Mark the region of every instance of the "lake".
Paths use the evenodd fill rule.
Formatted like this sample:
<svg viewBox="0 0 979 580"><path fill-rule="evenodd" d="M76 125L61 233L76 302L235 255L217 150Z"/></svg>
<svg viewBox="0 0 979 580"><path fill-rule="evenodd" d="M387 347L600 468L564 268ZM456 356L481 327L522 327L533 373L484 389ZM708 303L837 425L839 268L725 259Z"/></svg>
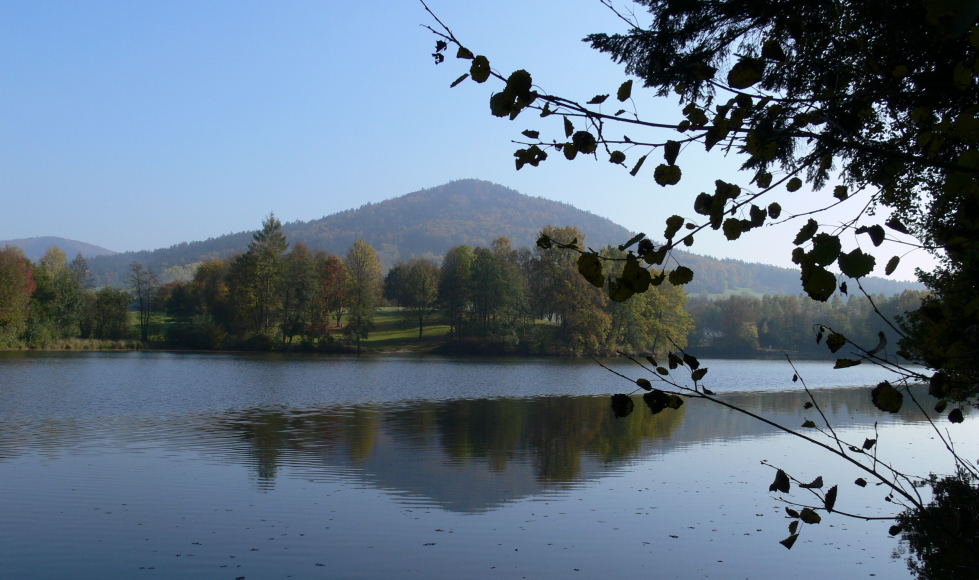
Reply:
<svg viewBox="0 0 979 580"><path fill-rule="evenodd" d="M806 481L822 474L828 485L839 484L837 509L869 515L893 515L900 508L883 501L884 487L853 485L860 474L821 450L717 405L695 400L653 416L637 397L636 411L626 419L614 419L607 394L632 390L629 384L590 361L150 353L0 353L0 565L8 578L499 578L637 577L676 578L908 578L902 545L886 534L890 521L857 521L834 514L804 528L791 552L777 543L788 535L784 504L767 491L775 473L763 459ZM868 386L887 376L865 366L835 371L824 361L795 363L842 437L858 444L878 430L879 455L918 475L954 469L928 424L912 413L885 414L871 406ZM803 409L806 398L787 363L774 361L702 361L708 387L754 412L795 427L814 414ZM977 457L974 415L951 431L963 456ZM644 376L637 365L619 360L606 363L632 377Z"/></svg>

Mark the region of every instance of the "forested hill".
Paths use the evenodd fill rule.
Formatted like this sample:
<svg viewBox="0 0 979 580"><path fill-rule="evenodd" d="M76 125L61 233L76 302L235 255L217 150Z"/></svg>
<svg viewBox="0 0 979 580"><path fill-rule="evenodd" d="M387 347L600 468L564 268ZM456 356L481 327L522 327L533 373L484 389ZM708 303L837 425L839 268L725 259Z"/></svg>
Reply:
<svg viewBox="0 0 979 580"><path fill-rule="evenodd" d="M60 237L46 236L22 239L0 240L0 248L8 245L20 248L26 257L35 261L41 259L48 247L57 246L66 253L69 261L79 253L88 259L98 256L116 254L117 252L92 244Z"/></svg>
<svg viewBox="0 0 979 580"><path fill-rule="evenodd" d="M533 246L541 228L549 224L557 226L574 225L586 233L588 246L595 248L622 243L632 235L629 231L605 218L580 210L569 204L529 196L490 182L466 179L341 212L313 221L288 223L282 227L291 242L301 241L311 248L344 255L356 239L364 239L375 247L383 266L387 268L399 260L417 256L439 257L452 247L460 245L487 246L497 237L507 236L514 247ZM152 267L165 278L188 277L193 273L187 266L203 260L226 257L245 250L254 232L247 231L152 251L134 252L91 258L88 263L98 283L119 285L125 277L130 262L136 261ZM686 290L693 293L722 293L728 290L746 289L762 293L795 294L800 291L799 273L795 271L771 266L683 254L682 260L698 273ZM867 290L891 295L909 287L907 283L882 280ZM256 230L262 216L256 216Z"/></svg>

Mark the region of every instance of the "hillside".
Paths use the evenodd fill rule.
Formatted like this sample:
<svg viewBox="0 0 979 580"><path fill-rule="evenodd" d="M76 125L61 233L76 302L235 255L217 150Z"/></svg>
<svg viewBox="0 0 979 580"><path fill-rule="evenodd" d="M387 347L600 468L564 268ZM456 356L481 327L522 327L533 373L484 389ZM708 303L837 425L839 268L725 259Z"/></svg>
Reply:
<svg viewBox="0 0 979 580"><path fill-rule="evenodd" d="M80 252L87 260L97 256L118 254L117 252L88 243L54 236L47 236L22 239L0 240L0 248L7 245L19 247L23 252L25 256L34 261L39 260L50 246L57 246L65 252L69 260Z"/></svg>
<svg viewBox="0 0 979 580"><path fill-rule="evenodd" d="M283 229L291 242L301 241L311 248L343 255L356 239L363 239L375 246L383 266L388 268L399 260L417 256L439 257L452 247L462 244L477 246L489 245L498 236L508 236L514 247L533 246L541 228L549 224L558 226L575 225L586 234L588 245L594 248L622 243L632 235L629 231L605 218L578 209L568 204L526 195L490 182L466 179L341 212L316 220L284 224ZM135 260L174 277L186 277L187 266L203 260L226 257L245 250L254 232L247 231L152 251L132 252L94 258L88 263L100 284L118 284L124 279L129 263ZM686 287L690 293L711 294L746 290L759 293L782 294L800 292L799 275L795 270L732 260L720 260L680 252L681 261L698 272L695 280ZM892 294L917 285L881 279L870 279L863 284L870 292Z"/></svg>

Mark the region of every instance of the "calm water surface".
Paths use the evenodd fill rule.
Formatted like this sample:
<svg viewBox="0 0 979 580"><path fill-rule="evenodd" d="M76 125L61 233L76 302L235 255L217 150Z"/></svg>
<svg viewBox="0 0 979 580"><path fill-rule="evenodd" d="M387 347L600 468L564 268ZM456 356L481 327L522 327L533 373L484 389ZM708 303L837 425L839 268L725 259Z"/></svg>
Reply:
<svg viewBox="0 0 979 580"><path fill-rule="evenodd" d="M889 516L882 488L852 485L858 475L824 453L743 416L697 400L652 417L641 403L628 419L613 419L606 394L628 389L628 384L589 361L155 354L1 354L0 359L0 567L9 578L521 578L609 577L746 578L908 578L901 546L886 534L888 522L859 522L832 515L805 529L791 552L777 543L788 534L782 505L766 491L774 472L759 462L766 459L804 480L820 475L840 488L838 510ZM879 430L879 453L916 474L952 469L926 424L911 414L885 415L872 408L866 387L885 377L864 366L834 372L826 361L796 364L841 435L857 443ZM804 395L785 363L765 361L708 361L707 386L754 411L794 426L805 420ZM979 456L973 416L952 432L965 457ZM636 366L616 361L614 367L635 377Z"/></svg>

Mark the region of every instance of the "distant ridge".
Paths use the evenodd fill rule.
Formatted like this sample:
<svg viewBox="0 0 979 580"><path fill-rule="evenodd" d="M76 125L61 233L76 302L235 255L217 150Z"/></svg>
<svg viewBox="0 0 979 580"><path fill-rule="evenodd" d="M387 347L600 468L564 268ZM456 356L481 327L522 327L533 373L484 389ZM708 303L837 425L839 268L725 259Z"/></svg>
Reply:
<svg viewBox="0 0 979 580"><path fill-rule="evenodd" d="M117 254L118 252L84 242L51 236L20 239L0 240L0 248L7 245L20 247L25 256L33 261L39 260L50 246L56 246L65 252L70 260L80 253L87 259L99 256L107 256Z"/></svg>
<svg viewBox="0 0 979 580"><path fill-rule="evenodd" d="M569 204L526 195L494 183L472 179L464 179L336 213L310 222L297 221L283 225L290 242L302 242L311 248L344 255L355 240L363 239L375 246L383 267L388 268L398 261L415 256L439 257L456 245L487 246L497 237L507 236L515 248L535 245L540 230L547 225L561 226L575 225L586 235L586 245L596 249L625 242L632 234L625 228L607 219L576 208ZM90 259L89 265L99 284L120 284L130 263L134 260L152 267L165 278L188 277L189 265L208 259L223 258L245 251L253 231L230 234L202 241L178 244L165 249L124 253ZM687 286L688 293L719 294L732 291L744 291L774 294L797 294L802 291L798 272L787 268L711 258L680 252L681 260L696 271L695 280ZM875 278L864 280L864 287L871 293L895 294L921 285ZM256 218L255 230L261 226Z"/></svg>

